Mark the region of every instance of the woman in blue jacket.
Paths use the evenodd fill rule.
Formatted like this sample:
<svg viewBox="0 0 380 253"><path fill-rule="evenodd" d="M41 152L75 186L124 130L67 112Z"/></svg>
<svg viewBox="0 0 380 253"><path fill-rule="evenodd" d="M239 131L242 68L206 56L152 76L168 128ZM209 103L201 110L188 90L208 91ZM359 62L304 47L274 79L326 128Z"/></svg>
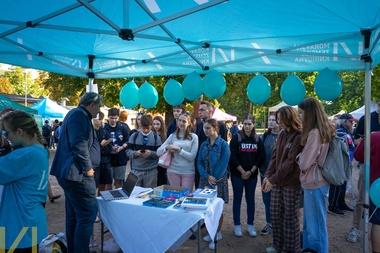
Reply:
<svg viewBox="0 0 380 253"><path fill-rule="evenodd" d="M7 251L14 247L19 252L32 252L32 249L37 249L39 242L47 236L47 227L46 214L43 205L47 197L48 183L48 170L49 164L48 151L44 148L45 140L40 131L33 117L23 111L18 110L8 113L3 117L0 123L0 130L5 137L15 146L21 147L4 156L0 157L0 184L4 184L4 189L1 197L0 210L0 228L5 228L5 244L0 242L0 253L4 249ZM12 245L20 239L14 246Z"/></svg>
<svg viewBox="0 0 380 253"><path fill-rule="evenodd" d="M227 169L230 156L230 150L228 144L218 134L218 122L214 119L210 118L204 122L204 130L205 134L208 138L202 144L199 150L197 163L200 179L199 188L217 188L217 197L222 198L226 204L228 201L228 171ZM223 213L218 224L217 240L222 239L221 229L223 220ZM206 241L210 242L209 247L210 249L214 249L215 245L210 236L208 235L203 238Z"/></svg>

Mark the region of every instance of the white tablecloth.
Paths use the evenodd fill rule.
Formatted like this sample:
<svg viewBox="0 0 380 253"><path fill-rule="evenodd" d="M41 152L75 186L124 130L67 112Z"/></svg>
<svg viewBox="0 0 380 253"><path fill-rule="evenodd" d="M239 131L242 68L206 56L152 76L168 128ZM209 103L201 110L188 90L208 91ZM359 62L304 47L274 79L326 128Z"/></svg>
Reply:
<svg viewBox="0 0 380 253"><path fill-rule="evenodd" d="M146 199L132 197L128 199L111 201L106 201L101 197L97 197L99 210L102 221L110 231L121 248L125 252L147 252L151 253L156 252L164 252L170 248L174 250L180 246L191 234L190 228L196 229L198 221L204 219L208 232L213 239L217 230L219 219L223 211L223 200L219 198L213 200L208 210L187 211L183 208L175 209L172 206L165 209L161 208L144 206L142 204ZM141 192L141 186L140 189L134 189Z"/></svg>

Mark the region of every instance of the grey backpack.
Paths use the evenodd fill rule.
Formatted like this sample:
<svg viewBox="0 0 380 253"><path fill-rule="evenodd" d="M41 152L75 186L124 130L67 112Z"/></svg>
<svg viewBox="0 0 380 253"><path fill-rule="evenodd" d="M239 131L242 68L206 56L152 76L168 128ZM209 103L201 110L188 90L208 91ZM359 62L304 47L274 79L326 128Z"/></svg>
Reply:
<svg viewBox="0 0 380 253"><path fill-rule="evenodd" d="M337 185L341 185L350 179L352 172L352 167L348 151L348 148L346 144L339 139L341 138L334 136L329 145L329 149L323 166L318 164L318 166L321 170L323 176L330 184Z"/></svg>

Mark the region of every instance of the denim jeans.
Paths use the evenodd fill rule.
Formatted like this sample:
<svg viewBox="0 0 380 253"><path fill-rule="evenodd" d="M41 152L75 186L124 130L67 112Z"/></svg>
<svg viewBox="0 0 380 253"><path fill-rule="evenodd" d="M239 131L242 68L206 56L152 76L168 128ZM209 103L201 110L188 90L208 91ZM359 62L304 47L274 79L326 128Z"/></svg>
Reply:
<svg viewBox="0 0 380 253"><path fill-rule="evenodd" d="M69 253L88 253L89 249L90 237L92 236L93 226L97 213L96 191L94 177L83 176L83 178L81 182L66 180L67 179L58 178L58 182L64 191L66 200L65 204L66 212L66 234Z"/></svg>
<svg viewBox="0 0 380 253"><path fill-rule="evenodd" d="M304 189L304 214L303 237L303 248L308 248L314 250L319 253L328 253L328 238L326 222L326 194L329 188L328 184L316 189Z"/></svg>
<svg viewBox="0 0 380 253"><path fill-rule="evenodd" d="M261 191L262 193L262 199L265 207L266 223L271 223L270 207L271 195L271 191L267 192ZM263 183L263 179L265 178L260 175L261 182L261 186Z"/></svg>
<svg viewBox="0 0 380 253"><path fill-rule="evenodd" d="M231 174L231 180L233 191L233 215L234 225L241 225L240 216L243 191L245 188L245 195L247 207L247 225L254 225L255 203L255 191L257 183L257 178L253 178L246 180L244 180L240 177Z"/></svg>

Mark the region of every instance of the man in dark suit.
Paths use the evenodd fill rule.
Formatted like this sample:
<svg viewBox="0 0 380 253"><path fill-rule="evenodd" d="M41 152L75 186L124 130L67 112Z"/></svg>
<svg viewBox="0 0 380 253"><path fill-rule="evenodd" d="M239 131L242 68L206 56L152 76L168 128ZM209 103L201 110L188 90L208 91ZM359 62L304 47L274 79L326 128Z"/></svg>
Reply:
<svg viewBox="0 0 380 253"><path fill-rule="evenodd" d="M92 92L87 92L81 99L78 107L69 111L63 122L60 138L60 144L57 149L52 165L50 174L56 176L58 182L64 191L66 200L66 234L69 252L88 252L89 248L90 238L92 234L93 224L97 215L96 190L94 176L94 170L89 151L94 141L94 134L91 120L99 113L102 97L96 93Z"/></svg>
<svg viewBox="0 0 380 253"><path fill-rule="evenodd" d="M202 122L197 125L195 133L197 134L198 138L198 151L199 153L199 148L201 145L207 138L203 130L203 125L206 120L213 117L212 116L214 111L214 106L211 102L207 101L201 101L201 103L198 110L199 114L199 116L202 120ZM226 125L222 122L218 122L219 128L219 134L226 142L227 140L227 130ZM197 164L197 158L196 156L195 163L195 188L197 189L199 186L200 175L198 171Z"/></svg>

